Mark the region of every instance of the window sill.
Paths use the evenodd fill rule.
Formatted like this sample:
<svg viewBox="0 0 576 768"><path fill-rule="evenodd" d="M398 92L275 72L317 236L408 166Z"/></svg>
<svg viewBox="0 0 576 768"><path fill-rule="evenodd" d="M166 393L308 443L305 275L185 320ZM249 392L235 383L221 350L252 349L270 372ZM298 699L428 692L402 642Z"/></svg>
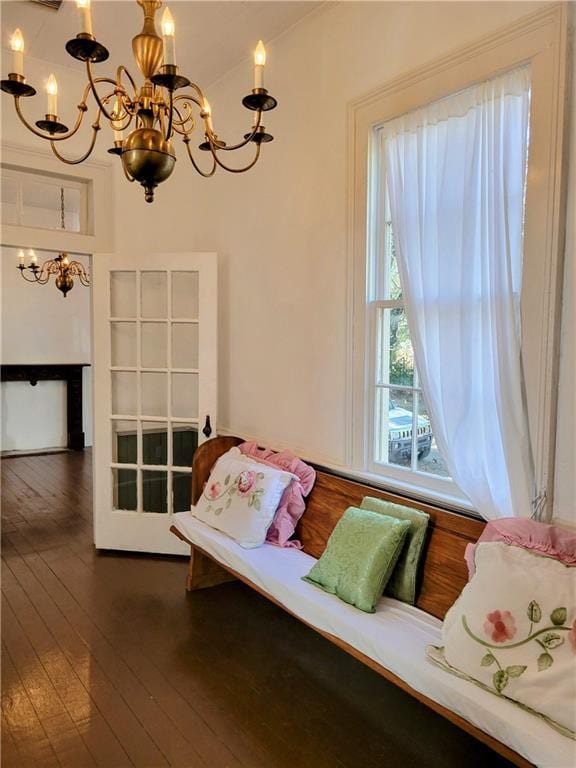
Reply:
<svg viewBox="0 0 576 768"><path fill-rule="evenodd" d="M469 501L461 494L428 488L424 489L420 486L405 480L375 472L323 466L316 466L320 471L324 469L352 480L363 481L370 485L414 500L433 504L444 509L476 518L482 519Z"/></svg>

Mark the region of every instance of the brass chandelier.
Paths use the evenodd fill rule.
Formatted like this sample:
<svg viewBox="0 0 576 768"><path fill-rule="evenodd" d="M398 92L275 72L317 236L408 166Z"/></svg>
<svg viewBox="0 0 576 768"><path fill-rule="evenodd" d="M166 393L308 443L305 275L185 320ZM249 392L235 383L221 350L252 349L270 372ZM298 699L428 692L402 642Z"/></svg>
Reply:
<svg viewBox="0 0 576 768"><path fill-rule="evenodd" d="M103 115L113 132L113 145L107 151L119 156L127 180L139 182L144 188L146 202L153 202L155 188L172 174L176 160L173 142L177 135L181 136L193 167L202 177L211 177L219 167L233 173L245 172L254 166L259 158L262 144L273 140L262 124L262 113L276 108L277 102L262 85L266 55L263 43L259 42L254 55L254 89L241 100L244 106L255 113L252 127L237 144L228 144L218 137L214 129L210 105L201 88L179 72L175 54L175 24L169 9L165 9L162 18L162 37L156 32L155 15L162 4L161 0L137 0L144 13L144 29L132 41L133 54L144 81L140 88L124 65L117 67L115 78L94 76L93 65L108 60L109 52L93 35L90 0L76 0L80 12L82 31L66 43L66 50L74 58L85 63L88 81L79 104L75 125L70 129L59 120L57 107L58 87L54 75L50 75L46 84L47 106L45 117L33 125L23 116L21 98L35 96L36 90L26 82L24 74L24 40L18 28L12 36L13 70L0 84L1 89L14 97L15 108L19 118L28 130L49 142L56 157L66 164L79 164L86 160L94 149ZM88 110L87 100L91 92L97 108L92 126L92 137L86 153L71 160L60 153L58 143L67 140L77 133ZM203 170L190 147L191 137L199 116L205 138L197 147L211 156L211 163ZM250 162L242 167L231 167L222 161L225 153L240 149L250 144L254 145L254 155Z"/></svg>
<svg viewBox="0 0 576 768"><path fill-rule="evenodd" d="M18 268L23 278L28 282L44 285L48 283L51 277L55 276L55 285L65 298L67 294L74 286L74 277L78 278L83 286L88 287L90 283L90 278L83 264L75 259L71 261L68 254L60 251L53 259L46 260L40 267L38 263L38 257L32 248L28 252L29 262L26 266L24 251L20 250L18 256ZM60 207L61 229L66 230L65 221L64 188L60 188Z"/></svg>

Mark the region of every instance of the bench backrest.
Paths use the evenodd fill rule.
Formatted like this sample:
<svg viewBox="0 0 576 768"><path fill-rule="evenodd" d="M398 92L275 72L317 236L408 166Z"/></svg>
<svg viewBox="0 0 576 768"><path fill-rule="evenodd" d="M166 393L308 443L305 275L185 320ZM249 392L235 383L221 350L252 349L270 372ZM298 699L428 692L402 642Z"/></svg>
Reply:
<svg viewBox="0 0 576 768"><path fill-rule="evenodd" d="M374 487L318 470L315 486L307 500L306 510L297 528L297 533L305 552L317 558L321 555L335 525L349 506L359 506L364 496L368 495L425 511L430 515L430 521L417 601L417 607L441 619L458 596L467 581L467 569L464 559L464 551L467 544L477 540L485 525L482 521L447 511L425 503L408 499ZM194 456L192 488L192 500L195 504L217 458L232 447L243 441L238 437L217 437L200 446Z"/></svg>

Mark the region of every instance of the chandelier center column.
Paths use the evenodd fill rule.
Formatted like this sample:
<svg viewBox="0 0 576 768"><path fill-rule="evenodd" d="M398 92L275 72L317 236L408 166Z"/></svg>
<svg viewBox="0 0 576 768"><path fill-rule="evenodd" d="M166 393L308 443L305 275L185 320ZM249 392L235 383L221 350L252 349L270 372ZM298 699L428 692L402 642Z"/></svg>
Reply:
<svg viewBox="0 0 576 768"><path fill-rule="evenodd" d="M135 59L140 70L146 80L150 80L153 74L158 71L163 59L163 42L161 37L157 33L155 23L155 15L157 11L162 5L161 0L138 0L139 5L143 8L144 14L144 23L142 32L134 37L132 41L132 46Z"/></svg>

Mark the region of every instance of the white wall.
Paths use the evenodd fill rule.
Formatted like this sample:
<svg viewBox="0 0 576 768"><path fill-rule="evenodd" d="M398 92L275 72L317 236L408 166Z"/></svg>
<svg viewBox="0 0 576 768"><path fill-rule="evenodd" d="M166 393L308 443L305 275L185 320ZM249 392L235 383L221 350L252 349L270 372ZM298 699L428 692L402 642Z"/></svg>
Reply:
<svg viewBox="0 0 576 768"><path fill-rule="evenodd" d="M57 289L52 278L49 285L41 286L25 283L17 269L17 251L12 248L1 248L2 311L1 346L1 363L91 363L90 290L77 284L65 299ZM1 389L2 431L1 436L1 450L18 450L65 446L67 441L66 420L66 382L41 382L33 387L28 382L2 382ZM84 429L87 446L92 444L91 393L91 369L85 369L83 378L84 392ZM54 254L38 252L39 263ZM84 264L90 270L89 258L75 257Z"/></svg>

